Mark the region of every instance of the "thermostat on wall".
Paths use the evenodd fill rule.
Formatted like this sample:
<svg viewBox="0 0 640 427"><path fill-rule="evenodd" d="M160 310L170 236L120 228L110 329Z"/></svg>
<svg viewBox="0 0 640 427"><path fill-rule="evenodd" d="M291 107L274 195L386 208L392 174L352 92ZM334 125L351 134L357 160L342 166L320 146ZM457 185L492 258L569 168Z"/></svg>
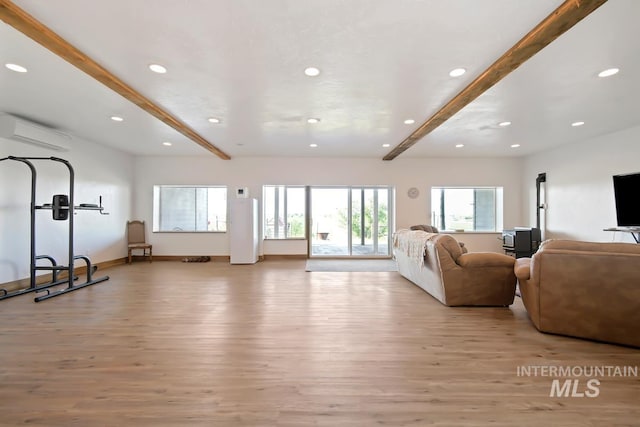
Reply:
<svg viewBox="0 0 640 427"><path fill-rule="evenodd" d="M239 198L248 198L249 196L249 192L247 187L243 187L241 188L237 188L236 191L236 197Z"/></svg>

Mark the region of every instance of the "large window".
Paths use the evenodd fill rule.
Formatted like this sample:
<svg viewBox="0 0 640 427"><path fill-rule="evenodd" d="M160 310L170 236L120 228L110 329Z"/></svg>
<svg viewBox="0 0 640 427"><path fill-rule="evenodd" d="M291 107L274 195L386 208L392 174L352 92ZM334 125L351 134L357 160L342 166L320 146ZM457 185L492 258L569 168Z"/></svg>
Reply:
<svg viewBox="0 0 640 427"><path fill-rule="evenodd" d="M192 186L170 185L156 185L154 189L154 201L153 232L225 232L227 228L227 189L223 186Z"/></svg>
<svg viewBox="0 0 640 427"><path fill-rule="evenodd" d="M503 208L502 187L464 188L440 187L433 187L431 196L432 216L432 224L441 230L458 231L496 231L502 229L502 212Z"/></svg>
<svg viewBox="0 0 640 427"><path fill-rule="evenodd" d="M305 197L306 191L304 186L267 185L263 187L264 217L264 235L266 239L298 239L305 238L306 234L306 220Z"/></svg>

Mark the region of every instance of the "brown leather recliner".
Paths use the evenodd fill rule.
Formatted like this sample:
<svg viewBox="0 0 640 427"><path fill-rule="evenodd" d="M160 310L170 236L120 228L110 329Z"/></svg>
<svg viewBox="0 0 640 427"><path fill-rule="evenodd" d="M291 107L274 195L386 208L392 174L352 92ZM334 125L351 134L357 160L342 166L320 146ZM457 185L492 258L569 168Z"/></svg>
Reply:
<svg viewBox="0 0 640 427"><path fill-rule="evenodd" d="M515 272L518 279L523 302L532 322L539 331L626 345L640 347L640 250L640 245L628 243L601 243L560 240L547 240L531 258L516 259Z"/></svg>

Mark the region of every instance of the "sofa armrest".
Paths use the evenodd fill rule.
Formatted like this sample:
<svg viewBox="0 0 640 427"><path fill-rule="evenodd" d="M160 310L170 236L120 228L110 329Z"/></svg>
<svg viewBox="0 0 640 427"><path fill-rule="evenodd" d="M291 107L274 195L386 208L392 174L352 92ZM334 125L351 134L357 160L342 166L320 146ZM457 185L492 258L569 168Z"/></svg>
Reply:
<svg viewBox="0 0 640 427"><path fill-rule="evenodd" d="M503 254L488 252L472 252L470 253L464 253L458 257L457 262L463 268L486 267L513 267L514 263L514 258Z"/></svg>
<svg viewBox="0 0 640 427"><path fill-rule="evenodd" d="M531 276L531 258L520 258L515 260L514 270L516 277L520 280L529 280Z"/></svg>

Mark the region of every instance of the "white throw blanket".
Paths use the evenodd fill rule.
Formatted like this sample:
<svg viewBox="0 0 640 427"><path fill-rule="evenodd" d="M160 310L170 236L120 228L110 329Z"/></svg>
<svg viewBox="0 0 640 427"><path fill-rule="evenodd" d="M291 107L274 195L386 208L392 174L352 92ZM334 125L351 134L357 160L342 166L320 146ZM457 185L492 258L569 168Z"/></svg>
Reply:
<svg viewBox="0 0 640 427"><path fill-rule="evenodd" d="M424 259L427 241L433 236L433 234L418 230L400 229L393 234L393 247L401 251L418 264L421 269L424 265Z"/></svg>

